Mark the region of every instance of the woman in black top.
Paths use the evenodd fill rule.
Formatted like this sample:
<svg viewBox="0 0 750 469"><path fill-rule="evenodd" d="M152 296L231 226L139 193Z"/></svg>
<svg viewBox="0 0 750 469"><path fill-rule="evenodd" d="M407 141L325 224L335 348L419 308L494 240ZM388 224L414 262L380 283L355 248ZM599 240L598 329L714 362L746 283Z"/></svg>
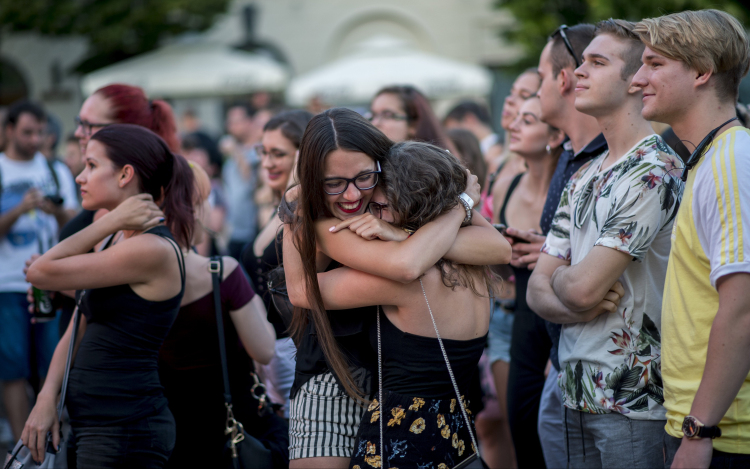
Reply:
<svg viewBox="0 0 750 469"><path fill-rule="evenodd" d="M453 381L450 376L428 310L427 299L451 364L458 392L463 399L484 347L489 323L491 284L487 267L460 265L440 259L436 265L428 267L418 281L403 283L344 267L316 275L322 299L327 309L340 309L382 304L379 328L370 329L369 339L372 347L377 350L380 336L382 354L382 388L385 401L383 412L375 400L363 417L350 466L366 467L376 465L382 460L379 444L379 418L386 418L384 449L390 465L399 467L436 466L443 463L453 466L472 454L472 437L461 410ZM465 171L456 159L437 147L423 143L405 142L394 146L383 165L386 200L378 199L378 189L373 197L374 211L384 220L409 230L417 230L413 237L421 236L423 227L442 215L447 215L454 225L453 239L465 212L460 196L466 187L468 178ZM509 262L510 245L502 242L499 261ZM287 268L301 260L292 251L285 258ZM377 249L374 241L368 241L356 254L364 257L368 248ZM303 307L310 307L301 298L292 298Z"/></svg>
<svg viewBox="0 0 750 469"><path fill-rule="evenodd" d="M270 219L252 243L245 248L241 258L242 264L250 278L255 292L262 298L268 313L268 319L274 327L276 334L275 354L270 363L259 370L264 377L268 395L273 402L283 405L284 416L288 418L288 402L294 376L296 349L286 330L286 326L271 298L267 285L269 272L281 264L281 232L282 224L278 214L278 204L283 193L293 179L292 175L303 133L307 124L313 115L306 111L294 110L281 113L269 120L264 127L262 141L256 148L257 153L261 158L264 181L272 191L276 207Z"/></svg>
<svg viewBox="0 0 750 469"><path fill-rule="evenodd" d="M308 125L300 146L299 168L300 190L295 195L299 196L297 213L284 223L284 244L286 282L292 304L307 303L311 309L295 311L290 331L298 347L296 374L290 401L290 467L346 467L353 452L354 440L362 413L359 400L370 395L375 353L369 343L369 330L375 318L374 307L362 308L355 312L325 310L317 290L317 272L335 269L342 264L393 280L406 282L414 280L444 256L464 264L507 263L507 242L481 217L473 217L471 226L457 234L460 223L468 214L462 206L426 225L414 236L407 239L407 233L365 213L379 178L380 169L393 143L355 112L336 107L314 117ZM285 259L290 250L300 253L303 262L291 265ZM470 176L472 200L480 198L475 176Z"/></svg>
<svg viewBox="0 0 750 469"><path fill-rule="evenodd" d="M80 290L82 318L76 359L70 374L67 405L74 437L76 466L80 468L133 467L159 468L165 464L174 444L174 422L161 386L157 370L158 351L176 316L184 290L184 266L180 249L189 246L193 225L193 175L183 157L172 154L164 140L144 127L116 123L101 130L92 136L85 153L85 169L76 179L81 188L83 207L90 210L107 209L109 213L52 248L29 267L26 279L35 286L47 290ZM56 348L47 379L23 431L22 439L37 460L43 459L46 433L51 430L55 447L59 444L59 431L55 407L61 385L73 321ZM109 235L105 248L92 254L88 252Z"/></svg>

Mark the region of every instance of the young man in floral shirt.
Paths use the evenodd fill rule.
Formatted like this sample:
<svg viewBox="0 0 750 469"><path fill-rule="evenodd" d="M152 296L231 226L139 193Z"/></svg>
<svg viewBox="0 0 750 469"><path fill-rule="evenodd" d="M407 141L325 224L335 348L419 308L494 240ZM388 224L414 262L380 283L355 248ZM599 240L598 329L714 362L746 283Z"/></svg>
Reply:
<svg viewBox="0 0 750 469"><path fill-rule="evenodd" d="M665 468L750 468L750 263L746 241L750 235L750 131L737 123L735 109L741 80L750 66L750 45L743 25L728 13L715 10L690 11L644 20L634 29L646 45L641 69L634 77L632 84L641 88L644 94L642 116L670 124L676 134L691 150L705 140L702 150L697 149L688 161L685 194L675 223L664 294L662 331L664 392L667 422L664 436Z"/></svg>
<svg viewBox="0 0 750 469"><path fill-rule="evenodd" d="M641 64L642 45L633 31L634 24L619 19L599 22L594 39L583 53L583 63L577 70L576 109L597 118L609 150L582 167L571 179L565 188L526 296L532 309L547 320L563 324L558 353L562 370L558 381L563 393L568 460L571 467L660 467L663 463L661 436L665 418L660 367L660 334L662 293L670 247L670 232L682 193L682 162L641 116L642 93L629 83Z"/></svg>

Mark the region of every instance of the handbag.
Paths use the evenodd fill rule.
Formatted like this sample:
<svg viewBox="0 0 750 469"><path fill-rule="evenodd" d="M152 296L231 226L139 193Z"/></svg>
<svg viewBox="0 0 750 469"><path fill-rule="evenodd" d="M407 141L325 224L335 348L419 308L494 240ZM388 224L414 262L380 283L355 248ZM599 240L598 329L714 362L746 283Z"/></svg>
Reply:
<svg viewBox="0 0 750 469"><path fill-rule="evenodd" d="M479 453L479 446L471 427L471 423L464 403L462 399L446 352L441 338L423 286L421 277L419 281L437 337L457 399L474 447L476 451L451 469L489 468ZM378 306L377 319L377 342L379 393L378 398L382 406L386 405L383 397L382 374L381 336L380 319L380 311ZM381 461L386 461L384 450L384 435L383 424L384 418L379 418L380 446Z"/></svg>
<svg viewBox="0 0 750 469"><path fill-rule="evenodd" d="M230 389L221 301L220 282L223 277L223 259L219 256L214 256L210 258L209 267L212 277L214 305L217 323L224 391L224 399L227 412L225 434L229 436L224 452L223 462L226 467L234 469L268 469L273 467L273 454L270 448L266 447L263 442L245 432L243 425L235 419L232 408L232 397ZM253 372L255 382L251 389L251 393L259 400L258 410L260 415L270 412L265 393L265 387Z"/></svg>
<svg viewBox="0 0 750 469"><path fill-rule="evenodd" d="M8 452L3 469L20 469L27 468L52 469L55 465L57 451L54 447L52 441L52 432L48 432L46 440L45 456L44 460L41 464L37 464L33 459L30 450L23 443L20 438L13 450ZM58 421L62 421L62 413L65 401L69 375L76 340L80 322L80 303L85 293L85 289L80 294L76 308L74 312L73 326L62 384L60 398L57 408ZM62 437L59 445L63 444Z"/></svg>

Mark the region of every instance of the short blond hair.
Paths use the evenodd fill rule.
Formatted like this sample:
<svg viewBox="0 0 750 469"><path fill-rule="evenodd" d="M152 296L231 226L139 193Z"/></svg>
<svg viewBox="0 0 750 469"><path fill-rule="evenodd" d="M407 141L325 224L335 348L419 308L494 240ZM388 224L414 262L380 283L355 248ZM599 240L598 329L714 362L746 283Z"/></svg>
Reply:
<svg viewBox="0 0 750 469"><path fill-rule="evenodd" d="M656 52L670 59L681 61L688 67L702 73L712 71L716 79L716 87L718 98L737 101L740 81L747 73L750 66L750 46L743 26L736 18L725 12L713 9L696 11L685 11L656 18L645 19L636 24L634 31L645 45Z"/></svg>

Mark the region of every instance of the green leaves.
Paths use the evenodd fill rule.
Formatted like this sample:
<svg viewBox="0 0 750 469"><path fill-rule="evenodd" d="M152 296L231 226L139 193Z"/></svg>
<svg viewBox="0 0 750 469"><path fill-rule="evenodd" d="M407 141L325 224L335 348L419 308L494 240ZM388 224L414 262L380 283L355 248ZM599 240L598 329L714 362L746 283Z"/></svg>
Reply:
<svg viewBox="0 0 750 469"><path fill-rule="evenodd" d="M76 70L84 73L140 53L155 49L163 39L189 31L199 31L208 28L218 15L226 11L228 0L29 0L25 1L0 1L0 24L14 31L34 31L47 35L79 35L87 37L91 43L91 55Z"/></svg>

